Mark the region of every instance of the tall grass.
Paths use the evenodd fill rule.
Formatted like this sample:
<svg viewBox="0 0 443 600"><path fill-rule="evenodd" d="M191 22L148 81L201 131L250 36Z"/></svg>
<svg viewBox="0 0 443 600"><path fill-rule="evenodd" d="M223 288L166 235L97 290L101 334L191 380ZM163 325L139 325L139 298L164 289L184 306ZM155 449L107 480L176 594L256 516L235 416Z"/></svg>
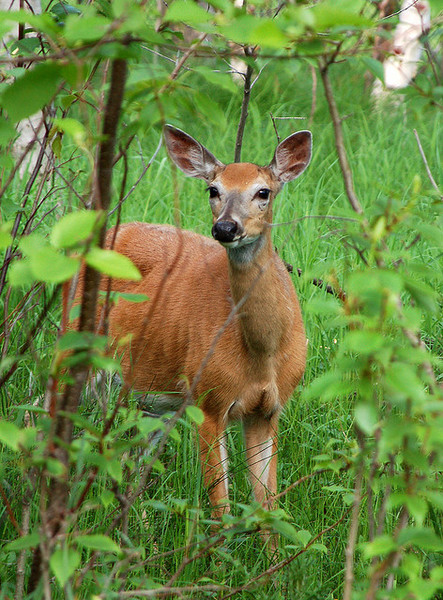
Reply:
<svg viewBox="0 0 443 600"><path fill-rule="evenodd" d="M344 242L346 221L303 217L330 216L356 218L347 201L335 151L332 125L320 85L312 125L314 145L311 165L299 180L286 186L275 202L274 242L282 257L294 266L293 280L301 302L309 344L307 366L301 389L327 369L340 343L342 330L328 326L328 305L335 299L311 283L312 278L327 279L332 271L340 284L345 273L359 266L360 256ZM425 185L427 176L412 131L417 128L435 179L441 177L441 158L437 140L442 117L433 107L416 110L406 102L385 110L375 110L365 86L362 71L343 63L332 70L337 103L343 117L347 148L355 180L355 188L369 220L389 197L400 206L406 202L417 175ZM197 542L208 532L208 501L202 484L194 431L190 424L180 424L181 443L170 442L162 459L166 472L157 475L129 514L128 539L137 540L141 556L139 569L133 567L126 575L133 585L148 572L152 580L163 580L173 574L183 559L183 552L167 554L171 550ZM329 448L339 449L353 447L352 401L331 402L305 401L297 390L280 420L279 445L279 489L314 471L315 457ZM278 65L265 68L253 89L242 159L264 165L271 160L277 141L269 113L277 117L302 116L303 120L277 120L281 139L298 129L307 129L312 100L311 70L306 66L289 67ZM258 598L327 599L337 598L343 578L344 551L348 525L346 519L320 540L327 548L327 554L320 550L303 554L286 569L262 582L252 595ZM281 498L280 505L296 528L317 534L337 521L347 508L338 489L353 487L346 474L323 474L303 482ZM185 584L208 577L236 588L270 566L259 536L245 536L232 539L186 567L177 583ZM123 207L122 219L174 224L174 188L170 164L163 149ZM54 309L45 328L35 338L31 354L21 364L6 390L2 390L2 413L9 416L12 408L33 401L44 389L60 311ZM224 129L202 117L190 98L190 110L176 115L172 122L199 140L222 161L232 161L241 98L217 89L215 94L229 125ZM212 223L203 182L185 178L178 172L180 226L208 235ZM233 425L228 436L231 469L233 514L240 514L242 505L253 501L246 475L243 440L239 426ZM106 511L98 499L102 490L98 481L91 491L91 508L80 517L85 529L100 528ZM2 463L0 481L11 497L21 497L27 484L19 480L19 467L12 462ZM161 131L153 127L140 142L145 160L153 154ZM135 146L131 149L128 189L135 183L143 166ZM4 509L0 507L0 541L4 542L16 536ZM422 324L425 335L436 340L442 324L432 317ZM13 586L14 556L2 568L6 580L3 595ZM86 400L82 410L94 419L101 420L101 408ZM69 193L65 190L49 201L61 203L54 215L65 212ZM13 330L17 348L30 323L21 323ZM426 256L420 242L413 247L418 257L433 266L434 255ZM2 209L4 219L10 217L15 205L12 195ZM88 589L96 589L96 583L85 581L81 597L88 597ZM214 96L214 88L202 82L200 92ZM136 477L137 464L124 478ZM42 222L41 229L51 227L50 217ZM237 598L250 598L250 592L238 592ZM81 168L81 158L68 168ZM118 168L114 184L117 190L120 174ZM15 412L17 421L23 420L23 412ZM102 585L106 586L105 564ZM33 510L38 514L37 498Z"/></svg>

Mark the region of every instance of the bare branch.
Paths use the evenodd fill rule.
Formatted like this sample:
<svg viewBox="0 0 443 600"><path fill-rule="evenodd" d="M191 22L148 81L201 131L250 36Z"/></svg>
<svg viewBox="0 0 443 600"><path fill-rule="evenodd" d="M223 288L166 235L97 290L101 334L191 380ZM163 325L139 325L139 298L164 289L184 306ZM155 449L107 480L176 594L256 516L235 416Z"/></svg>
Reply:
<svg viewBox="0 0 443 600"><path fill-rule="evenodd" d="M354 189L352 172L350 168L345 147L341 121L335 101L328 73L328 69L331 63L326 63L320 67L320 72L324 88L326 98L333 123L335 136L335 143L341 169L345 185L346 194L353 210L359 214L363 214L363 210L357 197Z"/></svg>
<svg viewBox="0 0 443 600"><path fill-rule="evenodd" d="M434 179L429 167L429 165L420 140L417 130L413 129L414 134L418 145L419 151L425 166L430 182L443 201L443 197L442 193Z"/></svg>
<svg viewBox="0 0 443 600"><path fill-rule="evenodd" d="M359 515L361 506L363 473L364 469L364 462L362 460L359 466L356 478L352 508L351 524L345 554L345 576L343 596L343 600L351 600L354 577L354 557L358 531L359 521Z"/></svg>
<svg viewBox="0 0 443 600"><path fill-rule="evenodd" d="M234 162L241 162L241 155L244 131L246 122L248 115L248 109L250 98L251 86L251 82L253 71L253 67L248 63L246 73L244 77L244 86L243 99L241 109L241 113L237 131L237 135L236 139L235 148ZM250 57L251 52L245 49L245 54Z"/></svg>

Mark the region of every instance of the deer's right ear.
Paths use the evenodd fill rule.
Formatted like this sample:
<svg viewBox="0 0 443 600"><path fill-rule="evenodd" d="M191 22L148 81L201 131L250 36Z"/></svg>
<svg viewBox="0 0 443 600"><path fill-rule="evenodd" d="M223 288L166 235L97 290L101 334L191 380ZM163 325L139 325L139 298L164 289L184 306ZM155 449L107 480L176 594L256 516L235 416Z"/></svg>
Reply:
<svg viewBox="0 0 443 600"><path fill-rule="evenodd" d="M225 165L216 159L209 151L193 138L181 130L170 125L164 126L164 136L166 145L169 155L173 161L186 175L203 179L208 182L212 181L217 170Z"/></svg>
<svg viewBox="0 0 443 600"><path fill-rule="evenodd" d="M291 135L280 143L275 152L273 159L269 165L274 174L283 183L293 180L303 172L309 164L311 158L312 142L312 136L310 131L301 131Z"/></svg>

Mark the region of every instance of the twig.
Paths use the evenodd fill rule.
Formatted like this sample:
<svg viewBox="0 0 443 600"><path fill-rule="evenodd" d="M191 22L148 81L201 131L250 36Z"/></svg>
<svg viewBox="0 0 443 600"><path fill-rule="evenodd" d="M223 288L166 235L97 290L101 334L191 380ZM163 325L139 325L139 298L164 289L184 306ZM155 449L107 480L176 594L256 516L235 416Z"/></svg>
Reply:
<svg viewBox="0 0 443 600"><path fill-rule="evenodd" d="M351 522L347 545L345 551L345 574L343 600L351 600L354 577L354 556L357 539L362 493L362 486L364 466L364 462L361 460L356 478L352 508Z"/></svg>
<svg viewBox="0 0 443 600"><path fill-rule="evenodd" d="M22 550L19 555L17 561L17 567L16 588L14 598L14 600L21 600L23 596L26 567L27 550ZM22 513L22 535L26 535L29 533L29 529L31 509L31 500L32 496L30 494L24 498Z"/></svg>
<svg viewBox="0 0 443 600"><path fill-rule="evenodd" d="M110 88L106 106L98 159L96 207L107 212L110 205L112 170L117 129L123 97L127 70L126 60L116 58L112 64ZM48 443L48 452L54 455L67 468L65 473L69 472L69 458L67 449L72 439L73 422L65 413L71 414L77 411L83 387L89 372L89 365L83 361L75 365L70 371L71 381L66 387L59 403L58 410L63 411L63 415L58 414L54 420ZM62 528L66 516L69 493L69 484L66 477L51 480L47 496L49 501L47 509L43 511L42 517L49 525L49 544L53 543L53 539ZM87 266L84 275L84 285L78 331L95 331L96 311L100 273ZM42 575L46 574L45 565L44 544L41 544L34 553L31 575L28 582L28 594L35 590ZM100 233L100 246L103 246L106 224L104 224ZM58 439L61 443L55 447L53 439ZM42 492L41 498L46 497Z"/></svg>
<svg viewBox="0 0 443 600"><path fill-rule="evenodd" d="M335 143L341 169L344 181L346 193L353 210L359 214L363 214L363 210L357 197L354 189L352 172L350 168L345 147L341 121L335 101L328 73L328 70L331 63L325 63L320 68L320 72L324 88L326 98L333 123L335 135Z"/></svg>
<svg viewBox="0 0 443 600"><path fill-rule="evenodd" d="M312 97L311 110L308 122L308 127L311 127L312 125L313 120L316 108L317 92L317 77L316 70L314 66L315 65L310 65L311 72L312 78Z"/></svg>
<svg viewBox="0 0 443 600"><path fill-rule="evenodd" d="M379 562L378 566L375 567L372 573L369 584L369 588L366 596L366 600L375 600L377 591L379 590L379 585L389 568L396 563L401 555L401 549L396 549L388 554L384 559ZM403 505L395 532L393 537L395 541L397 541L400 533L408 525L409 514L407 509Z"/></svg>
<svg viewBox="0 0 443 600"><path fill-rule="evenodd" d="M429 167L428 162L421 144L419 136L417 130L413 129L414 134L418 145L419 150L427 172L429 180L434 188L440 196L443 201L443 197L442 193L434 179Z"/></svg>
<svg viewBox="0 0 443 600"><path fill-rule="evenodd" d="M333 295L338 298L343 302L346 300L346 293L340 287L336 288L330 285L325 283L322 279L318 278L312 278L311 283L315 286L324 289L329 294ZM297 273L300 278L303 274L302 269L297 269Z"/></svg>
<svg viewBox="0 0 443 600"><path fill-rule="evenodd" d="M108 214L108 216L114 215L114 212L118 211L121 206L127 199L135 190L145 175L147 171L151 166L157 155L162 145L163 140L161 135L156 149L153 154L149 161L145 164L141 174L136 181L131 187L124 197L119 201L118 205L111 210Z"/></svg>
<svg viewBox="0 0 443 600"><path fill-rule="evenodd" d="M245 126L248 115L248 107L250 99L251 86L251 82L253 71L253 67L248 63L246 73L245 75L243 97L241 109L241 113L237 131L237 135L236 139L235 148L234 162L240 162L241 158L242 145ZM251 56L251 52L246 47L245 52L246 56Z"/></svg>
<svg viewBox="0 0 443 600"><path fill-rule="evenodd" d="M176 64L173 70L169 76L169 81L162 86L159 91L159 95L163 93L167 90L170 85L177 77L184 65L191 55L195 54L195 53L200 45L206 38L208 34L206 33L201 34L193 45L185 51L182 57Z"/></svg>
<svg viewBox="0 0 443 600"><path fill-rule="evenodd" d="M0 483L0 495L2 498L7 513L10 521L17 531L18 531L19 535L22 535L22 531L15 517L11 506L6 494L2 485Z"/></svg>
<svg viewBox="0 0 443 600"><path fill-rule="evenodd" d="M221 592L226 590L226 586L213 584L209 584L205 585L186 586L178 587L166 587L147 590L139 589L128 591L121 591L114 597L123 599L132 598L137 598L141 597L146 598L151 598L167 596L178 596L183 597L183 593L196 594L200 594L203 592ZM105 598L105 595L100 594L97 598Z"/></svg>
<svg viewBox="0 0 443 600"><path fill-rule="evenodd" d="M270 114L271 119L277 139L277 142L280 143L280 136L279 136L275 121L275 117L273 115L271 111Z"/></svg>

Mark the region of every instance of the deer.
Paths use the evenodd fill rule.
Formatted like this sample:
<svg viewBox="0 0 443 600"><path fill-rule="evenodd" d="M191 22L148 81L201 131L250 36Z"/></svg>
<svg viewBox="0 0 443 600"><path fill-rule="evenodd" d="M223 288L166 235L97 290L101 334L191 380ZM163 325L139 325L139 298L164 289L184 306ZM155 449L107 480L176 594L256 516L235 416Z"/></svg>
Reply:
<svg viewBox="0 0 443 600"><path fill-rule="evenodd" d="M298 177L308 166L311 156L311 134L308 130L294 133L279 143L269 165L263 167L250 163L224 164L190 135L170 125L165 125L164 138L169 157L184 174L206 182L213 219L212 238L171 226L137 222L127 223L109 231L106 244L131 259L142 275L139 281L102 278L101 289L120 293L145 294L147 302L134 303L121 297L109 310L109 334L119 354L125 387L147 396L157 391L174 409L183 401L190 382L194 382L194 399L203 412L204 420L198 429L200 459L214 519L220 519L229 509L226 430L231 421L239 420L243 423L248 468L255 500L269 507L277 490L277 436L279 415L301 379L305 369L307 343L298 298L286 267L273 248L271 233L273 201L284 184ZM82 297L79 284L76 297Z"/></svg>

